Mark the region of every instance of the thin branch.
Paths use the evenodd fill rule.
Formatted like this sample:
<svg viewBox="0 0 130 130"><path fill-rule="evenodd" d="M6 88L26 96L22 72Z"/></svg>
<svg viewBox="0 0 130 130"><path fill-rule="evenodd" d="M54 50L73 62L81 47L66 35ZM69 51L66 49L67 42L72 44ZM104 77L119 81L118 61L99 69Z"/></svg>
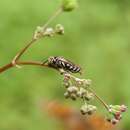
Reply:
<svg viewBox="0 0 130 130"><path fill-rule="evenodd" d="M50 67L46 65L41 62L31 61L27 61L21 62L23 61L18 61L20 58L30 46L34 43L39 39L44 36L42 33L41 37L40 37L37 39L34 38L34 35L33 37L27 44L26 46L19 51L13 59L11 63L7 64L4 66L0 68L0 73L1 73L17 65L35 65L43 67ZM49 19L42 28L43 28L43 32L51 22L59 15L60 15L61 12L62 14L62 10L63 12L61 5L60 8L59 7L56 11Z"/></svg>
<svg viewBox="0 0 130 130"><path fill-rule="evenodd" d="M35 39L33 39L29 42L28 43L21 51L17 53L13 60L15 62L20 59L20 58L25 51L37 40Z"/></svg>
<svg viewBox="0 0 130 130"><path fill-rule="evenodd" d="M88 88L90 92L92 92L97 99L102 103L105 108L109 111L109 107L104 100L97 95L91 88Z"/></svg>
<svg viewBox="0 0 130 130"><path fill-rule="evenodd" d="M17 61L16 64L19 65L32 65L44 67L48 67L51 68L51 67L47 65L42 63L43 62L33 61ZM14 67L15 66L11 63L8 64L0 68L0 73L1 73L9 69Z"/></svg>
<svg viewBox="0 0 130 130"><path fill-rule="evenodd" d="M38 40L39 39L35 39L34 36L31 41L27 43L27 45L17 53L15 57L13 58L12 63L14 65L16 65L16 61L18 61L23 54L24 52L25 54L25 52L32 44ZM62 12L62 8L60 6L60 9L59 7L57 11L56 9L56 11L45 24L42 28L43 28L44 31L50 23ZM40 38L44 36L43 33L41 37L38 38Z"/></svg>
<svg viewBox="0 0 130 130"><path fill-rule="evenodd" d="M11 63L8 64L0 68L0 73L1 73L13 67L13 64Z"/></svg>
<svg viewBox="0 0 130 130"><path fill-rule="evenodd" d="M63 10L61 6L55 11L55 12L49 19L46 23L47 24L44 24L42 28L46 29L49 24L60 14L61 14Z"/></svg>

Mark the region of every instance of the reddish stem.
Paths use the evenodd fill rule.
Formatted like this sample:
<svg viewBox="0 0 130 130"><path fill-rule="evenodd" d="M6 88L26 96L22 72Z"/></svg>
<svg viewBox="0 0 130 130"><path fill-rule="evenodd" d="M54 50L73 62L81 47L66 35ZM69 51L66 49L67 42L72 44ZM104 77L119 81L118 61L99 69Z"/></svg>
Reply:
<svg viewBox="0 0 130 130"><path fill-rule="evenodd" d="M34 65L44 67L48 67L51 68L47 65L42 63L43 62L31 61L17 61L16 64L19 65ZM15 67L12 63L8 63L10 64L7 64L4 66L0 68L0 73L1 73L13 67Z"/></svg>

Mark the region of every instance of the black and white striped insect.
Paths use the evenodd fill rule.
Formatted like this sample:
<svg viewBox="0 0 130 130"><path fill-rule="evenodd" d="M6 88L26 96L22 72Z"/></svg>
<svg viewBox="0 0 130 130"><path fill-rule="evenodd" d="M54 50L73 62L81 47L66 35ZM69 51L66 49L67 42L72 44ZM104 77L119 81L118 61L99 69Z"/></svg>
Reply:
<svg viewBox="0 0 130 130"><path fill-rule="evenodd" d="M49 57L47 61L43 62L45 63L49 64L47 65L56 69L62 69L67 72L76 73L80 73L81 75L81 67L77 65L76 65L70 61L68 60L67 60L61 56L53 56Z"/></svg>

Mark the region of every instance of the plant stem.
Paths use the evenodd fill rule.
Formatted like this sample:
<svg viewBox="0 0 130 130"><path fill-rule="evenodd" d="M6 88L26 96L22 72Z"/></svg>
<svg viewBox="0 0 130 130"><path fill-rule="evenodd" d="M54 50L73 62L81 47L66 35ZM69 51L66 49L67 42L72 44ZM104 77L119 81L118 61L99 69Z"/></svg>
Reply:
<svg viewBox="0 0 130 130"><path fill-rule="evenodd" d="M16 64L19 65L32 65L44 67L47 67L52 68L47 65L42 63L43 62L31 61L17 61ZM8 64L0 68L0 73L1 73L9 69L14 67L15 66L11 63Z"/></svg>
<svg viewBox="0 0 130 130"><path fill-rule="evenodd" d="M19 60L23 53L37 40L35 39L33 39L29 42L28 42L26 46L21 50L17 53L13 60L13 61L17 62L15 61Z"/></svg>
<svg viewBox="0 0 130 130"><path fill-rule="evenodd" d="M105 108L109 111L109 107L105 101L101 98L90 88L88 88L90 92L92 92L97 99L102 103Z"/></svg>
<svg viewBox="0 0 130 130"><path fill-rule="evenodd" d="M24 52L25 54L25 52L32 44L38 40L39 39L36 39L33 37L31 41L27 43L27 45L22 49L18 52L12 61L12 63L16 64L16 60L17 62L23 54ZM60 9L59 7L57 11L56 9L56 11L49 19L42 28L43 28L44 31L50 23L59 15L60 15L61 11L62 13L62 9L60 6ZM40 40L41 37L39 37ZM44 36L43 34L42 36Z"/></svg>
<svg viewBox="0 0 130 130"><path fill-rule="evenodd" d="M1 73L13 67L17 64L18 65L36 65L44 67L42 66L47 67L48 67L48 66L40 62L30 61L22 62L18 61L23 54L23 52L24 54L26 50L34 43L39 39L35 39L34 36L27 44L26 46L19 51L13 59L11 63L7 64L4 66L0 68L0 73ZM60 15L61 12L62 14L62 8L60 5L60 9L59 7L56 11L49 19L45 24L43 27L43 30L45 30L50 23L59 15Z"/></svg>
<svg viewBox="0 0 130 130"><path fill-rule="evenodd" d="M42 28L46 29L46 28L56 17L62 13L62 10L63 12L61 5L56 11L48 20L42 27Z"/></svg>

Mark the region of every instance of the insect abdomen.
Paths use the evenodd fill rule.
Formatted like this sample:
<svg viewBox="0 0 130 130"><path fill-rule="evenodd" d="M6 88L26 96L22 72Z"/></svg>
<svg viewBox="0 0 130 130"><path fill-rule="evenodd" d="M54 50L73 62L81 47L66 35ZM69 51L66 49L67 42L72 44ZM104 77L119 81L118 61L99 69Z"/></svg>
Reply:
<svg viewBox="0 0 130 130"><path fill-rule="evenodd" d="M81 70L80 67L73 64L66 63L65 66L66 70L68 70L73 73L76 73L80 71Z"/></svg>

